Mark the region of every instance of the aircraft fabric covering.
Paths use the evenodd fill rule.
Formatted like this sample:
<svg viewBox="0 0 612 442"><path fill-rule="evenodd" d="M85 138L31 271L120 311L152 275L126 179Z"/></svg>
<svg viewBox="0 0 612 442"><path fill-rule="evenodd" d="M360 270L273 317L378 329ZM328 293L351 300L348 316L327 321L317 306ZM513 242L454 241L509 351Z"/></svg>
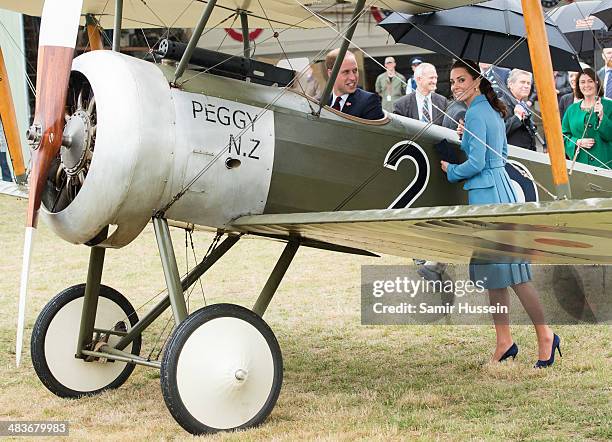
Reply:
<svg viewBox="0 0 612 442"><path fill-rule="evenodd" d="M532 203L471 206L457 206L388 210L377 210L247 216L237 219L231 227L240 231L270 236L299 237L392 255L435 260L452 263L467 263L473 258L493 260L493 262L513 262L527 260L535 263L562 264L612 264L612 199L593 199Z"/></svg>
<svg viewBox="0 0 612 442"><path fill-rule="evenodd" d="M232 12L238 10L246 10L249 14L249 28L314 28L326 26L324 20L314 15L308 8L312 6L319 9L333 3L333 0L325 0L321 2L286 0L219 0L209 21L209 26L229 27L233 21ZM135 28L194 28L207 2L203 0L133 0L124 2L122 27L126 29ZM381 8L412 14L437 11L481 2L472 0L435 0L414 2L401 0L384 0L373 4ZM85 14L91 14L96 16L104 28L112 29L114 24L114 0L84 0L83 5L81 25L85 25ZM14 11L33 16L41 16L43 0L0 0L0 8ZM241 23L238 19L236 27ZM272 21L272 27L268 21Z"/></svg>
<svg viewBox="0 0 612 442"><path fill-rule="evenodd" d="M309 28L326 26L323 22L298 2L291 0L261 0L257 1L223 0L218 1L209 21L210 28L229 17L219 27L229 27L233 20L232 13L238 9L249 11L249 27L254 28L271 28L268 18L275 29L288 27ZM207 2L199 0L175 0L171 1L163 0L134 0L124 2L122 27L126 29L133 28L191 28L195 27ZM85 25L85 14L93 14L99 21L103 28L112 29L114 25L115 2L106 0L83 0L81 25ZM14 11L33 16L41 16L43 0L0 0L0 8ZM239 19L236 26L240 25Z"/></svg>

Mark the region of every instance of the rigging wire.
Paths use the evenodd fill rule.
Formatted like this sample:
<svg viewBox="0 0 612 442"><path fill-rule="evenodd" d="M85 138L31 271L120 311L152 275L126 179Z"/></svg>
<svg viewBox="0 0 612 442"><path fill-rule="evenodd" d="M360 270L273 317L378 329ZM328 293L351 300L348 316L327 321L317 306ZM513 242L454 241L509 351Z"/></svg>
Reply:
<svg viewBox="0 0 612 442"><path fill-rule="evenodd" d="M30 70L34 71L35 70L33 66L29 61L25 53L22 49L2 22L0 20L0 24L8 36L15 47L21 54L26 63ZM24 72L25 80L30 90L34 97L36 97L36 91L34 86L27 73L27 69L24 65ZM20 64L22 63L17 63Z"/></svg>
<svg viewBox="0 0 612 442"><path fill-rule="evenodd" d="M368 177L349 194L334 210L339 210L342 208L381 173L385 169L381 168ZM532 182L554 199L558 198L544 186L534 178L529 176L524 172L511 163L507 163L524 177ZM524 35L499 56L493 64L497 64L502 61L508 56L526 40L526 35ZM454 56L458 59L462 58L436 40L417 25L413 25L414 27L440 46L446 51ZM422 135L433 123L430 121L408 141L411 143L419 139ZM492 152L501 158L504 157L493 149L489 145L465 128L465 130ZM352 44L360 50L375 63L384 69L385 67L364 50L354 43ZM444 110L441 109L432 102L432 105L452 121L458 124L458 122ZM609 169L611 168L587 152L587 154L591 156L601 163L605 168ZM392 155L387 163L392 162L396 159ZM382 0L382 2L388 9L393 10ZM479 73L478 78L482 78L483 73ZM399 151L395 156L399 156L403 152ZM545 20L549 17L550 13L546 15ZM407 83L400 79L405 86ZM462 99L459 96L457 100Z"/></svg>
<svg viewBox="0 0 612 442"><path fill-rule="evenodd" d="M221 47L225 41L228 35L227 31L226 33L224 33L223 37L216 50L219 51ZM234 25L238 17L238 14L233 14L230 16L233 16L233 20L229 27L229 28L233 28Z"/></svg>
<svg viewBox="0 0 612 442"><path fill-rule="evenodd" d="M574 169L575 163L575 159L577 156L579 151L582 150L585 154L601 164L605 169L610 170L612 169L608 164L604 163L598 158L593 155L587 150L577 145L573 139L565 134L562 134L563 138L570 143L574 145L576 152L568 172L571 176ZM506 84L498 83L498 85L504 95L513 98L513 96ZM593 39L601 50L602 46L591 25L589 24L589 30ZM583 19L588 23L588 18L580 7L580 3L575 3ZM541 122L543 119L540 112L536 112L533 108L529 111ZM547 12L545 16L545 20L553 16L558 9L554 9ZM593 109L591 111L588 115L588 120L590 121L592 115ZM603 113L602 122L605 117L606 119L611 117ZM583 133L583 138L586 133L586 124ZM491 63L495 65L497 63Z"/></svg>
<svg viewBox="0 0 612 442"><path fill-rule="evenodd" d="M175 201L179 199L192 184L199 179L220 156L218 154L208 165L204 167L202 171L198 173L192 182L188 183L184 190L178 193L169 204L168 207L172 205ZM335 210L339 210L379 174L385 169L380 169L372 176L367 178L363 184L357 187L356 191L350 194ZM499 63L521 44L526 39L525 35L522 38L518 40L497 59L495 63ZM521 170L517 168L511 163L511 167L515 167L519 173L534 182L539 187L552 197L556 198L553 194L534 178L528 176ZM419 138L432 124L430 121L426 126L415 134L410 141L413 142ZM488 145L473 134L472 134L476 139L483 143L487 148L500 157L502 157L502 155L498 153ZM334 40L334 41L338 39L338 37L346 39L346 36L324 22L328 26L332 28L332 30L338 34ZM361 48L355 46L359 49L367 56L380 65L373 57ZM197 74L193 77L188 79L184 83L209 70L213 68L214 66L204 71ZM361 18L365 11L369 9L369 7L361 11L357 20ZM458 122L445 112L439 109L443 114L447 115L453 121ZM306 6L301 4L296 0L298 4L308 10ZM272 103L269 103L265 109L267 109ZM273 102L275 102L281 97L279 96ZM479 72L479 78L483 75ZM320 16L315 15L322 21ZM388 161L392 161L391 157ZM238 54L234 55L238 57ZM467 133L470 133L469 129ZM259 117L259 115L255 118Z"/></svg>
<svg viewBox="0 0 612 442"><path fill-rule="evenodd" d="M172 205L182 197L195 182L209 170L216 161L224 155L226 150L230 146L229 141L211 160L208 164L201 169L179 192L172 197L168 204L158 211L157 214L161 215L167 211ZM282 98L299 76L297 74L292 81L277 94L255 117L252 124L253 124L281 98ZM315 57L316 58L327 52L332 45L335 45L338 35L335 38L331 39L327 46L320 51ZM347 28L351 26L353 22L357 22L368 9L364 8L355 18L351 20L347 26ZM249 125L240 131L237 136L238 137L242 136L251 126ZM299 73L302 74L305 72L306 67ZM218 65L226 62L229 58L218 64ZM213 69L216 65L208 69ZM196 77L194 75L190 80ZM373 0L372 4L376 1L377 0ZM238 56L234 55L231 58Z"/></svg>
<svg viewBox="0 0 612 442"><path fill-rule="evenodd" d="M277 42L285 58L289 65L290 69L296 71L293 66L280 40L279 35L274 28L272 24L268 18L267 14L261 3L261 0L257 0L264 13L269 24L271 29L276 37ZM301 91L303 95L307 95L301 82L299 78L296 82ZM311 103L307 99L307 103L312 113L316 112Z"/></svg>
<svg viewBox="0 0 612 442"><path fill-rule="evenodd" d="M154 50L164 38L170 38L170 34L173 27L192 5L196 0L191 0L183 9L169 26L166 26L165 24L151 8L152 7L148 6L144 0L140 0L160 21L165 29L161 36L153 46L149 46L143 27L141 30L149 48L149 53L152 57L155 63L156 62L154 53L153 52Z"/></svg>
<svg viewBox="0 0 612 442"><path fill-rule="evenodd" d="M524 35L512 45L491 64L496 65L508 56L526 40L526 35ZM566 140L575 145L576 149L581 149L589 156L598 162L604 167L610 171L611 167L604 163L585 149L579 146L569 137L564 134L562 134ZM417 25L412 25L418 30L445 50L456 58L461 59L459 56L436 40ZM459 123L443 110L438 107L432 102L432 106L434 106L451 120L456 123ZM508 96L513 96L506 85L501 85L502 92ZM545 14L544 18L545 22L553 14L555 10L550 10ZM530 110L541 122L542 120L541 115ZM536 180L527 176L519 170L524 177L536 182ZM573 168L574 163L572 163L572 167L568 170L570 175ZM587 125L585 125L583 136L586 132ZM384 68L379 62L373 59L379 65ZM591 32L597 42L592 29L591 28ZM380 1L387 6L384 0ZM482 74L480 74L478 78L482 78ZM604 114L603 117L610 118ZM582 12L581 13L586 20L586 18ZM485 144L488 149L490 147ZM592 108L591 113L592 115L593 110ZM589 121L591 117L589 114ZM457 99L460 100L461 96ZM537 184L542 187L538 182ZM551 194L548 190L547 193Z"/></svg>
<svg viewBox="0 0 612 442"><path fill-rule="evenodd" d="M241 57L244 55L242 48L240 51L232 54L227 54L230 56L222 61L204 70L197 73L181 82L180 82L179 86L181 86L203 74L207 73L211 70L216 68L220 66L234 58ZM290 27L282 29L278 32L279 35L289 30L294 28L298 28L300 24L311 18L309 17L302 19L294 24ZM259 43L265 43L270 40L277 37L273 35L266 38ZM324 8L321 12L325 11L337 5L333 4ZM319 56L323 51L319 51L315 58ZM335 42L337 40L337 36L333 41ZM373 3L377 0L372 0L372 5ZM317 15L317 18L322 19L322 18ZM329 43L326 47L330 47Z"/></svg>
<svg viewBox="0 0 612 442"><path fill-rule="evenodd" d="M174 202L180 198L191 185L200 178L221 155L218 155L214 158L204 167L200 173L196 174L193 180L189 183L174 197L166 208L164 208L164 211L168 209ZM335 32L342 38L346 39L346 36L328 24L328 22L317 14L316 14L306 6L302 4L297 0L295 1L302 6L306 10L307 10ZM210 67L203 71L199 72L192 77L187 79L180 84L183 85L189 81L202 74L207 72L234 57L239 56L239 53L238 53L231 57L230 57L214 66ZM496 62L497 63L505 58L509 54L525 40L525 36L524 36L508 49L505 53L500 56ZM270 103L256 116L255 121L261 115L284 94L291 85L292 85L293 81L287 87L283 88L282 92ZM430 121L425 127L417 132L412 138L409 142L413 142L419 139L426 130L430 127L432 123ZM150 6L148 6L144 0L140 0L151 12L154 16L158 18L162 24L162 25L166 27L166 33L164 34L169 34L170 27L166 26L159 16L154 12ZM278 43L286 58L288 59L286 52L282 46L282 44L278 38L279 33L275 31L273 27L272 27L274 34L272 38L276 38ZM189 7L193 4L195 0L192 0L183 10L178 16L172 24L176 23ZM361 48L355 45L359 49L367 56L373 60L377 64L384 68L384 66L377 61L369 54ZM364 8L356 19L359 20L369 8L370 6ZM458 122L445 112L440 109L432 103L433 107L434 106L444 114L448 116L451 120L457 123ZM502 156L499 154L484 142L482 143L490 150L499 156ZM308 19L306 18L292 25L292 27L297 27L299 24ZM266 13L264 8L262 6L267 21L271 24L271 22ZM347 201L343 203L340 207L341 207L356 195L351 195ZM439 44L446 50L450 53L453 53L448 48L444 48L444 46L437 42ZM323 11L329 8L335 5L331 5L323 9ZM332 40L332 43L338 39L338 36ZM418 26L414 26L418 29L423 32ZM153 47L159 44L160 39ZM383 4L388 7L388 6L383 0ZM327 48L326 49L319 52L319 53L323 53ZM382 172L383 168L376 173ZM153 49L149 46L151 53ZM285 32L288 28L280 32ZM220 154L223 153L223 150L218 153ZM360 191L363 187L359 186ZM224 21L230 18L229 17L223 20ZM264 42L270 39L268 37ZM295 79L300 76L296 75ZM371 178L366 181L370 182ZM389 8L387 9L393 10L393 8ZM258 1L261 7L261 2ZM309 106L312 107L308 101ZM240 132L239 136L243 134ZM389 159L390 162L393 159ZM479 137L474 137L477 139ZM332 45L330 44L328 47ZM226 147L230 145L228 144ZM523 172L519 170L521 173ZM532 179L534 182L536 181ZM304 68L307 69L308 67ZM148 46L148 40L147 43Z"/></svg>
<svg viewBox="0 0 612 442"><path fill-rule="evenodd" d="M402 154L401 150L389 158L382 168L376 170L360 184L335 207L334 211L340 210L358 194L370 183L385 170L384 167L393 162ZM508 48L495 62L498 63L511 54L527 37L524 36ZM416 132L408 142L408 144L413 143L421 137L431 126L434 122L428 121L423 128ZM554 196L551 192L533 178L525 174L522 170L510 163L509 164L513 167L523 176L545 190L547 194ZM474 134L466 129L472 136L483 144L489 150L503 159L503 156ZM351 41L356 48L360 50L375 63L384 69L384 66L366 51ZM441 46L445 50L454 55L458 59L462 59L452 51L434 39L425 32L415 25L415 27ZM442 109L432 103L432 105L454 122L458 124L456 120L449 115ZM406 86L406 81L399 80ZM479 74L478 78L482 78L482 73ZM340 36L346 40L346 35ZM383 0L382 3L388 6ZM334 32L338 31L332 28Z"/></svg>
<svg viewBox="0 0 612 442"><path fill-rule="evenodd" d="M215 249L218 245L223 233L219 231L216 234L201 261L198 261L194 245L191 229L185 229L186 238L185 239L185 253L186 271L179 277L182 281L190 272L189 266L188 247L187 234L189 237L190 245L192 250L195 264L199 262L204 262ZM134 309L134 312L123 317L122 322L128 321L135 315L154 300L167 291L167 288L164 288L148 299L138 307ZM170 323L174 317L170 313L161 331L159 332L147 358L150 361L159 343L166 332ZM195 288L195 282L190 288L185 298L189 312L189 302L191 294ZM169 337L172 327L164 340L157 355L154 359L158 359ZM207 303L202 283L202 275L198 279L205 307Z"/></svg>
<svg viewBox="0 0 612 442"><path fill-rule="evenodd" d="M159 360L161 353L166 345L172 331L172 328L166 333L168 326L175 316L171 315L170 314L162 330L158 335L156 340L147 358L149 360L156 349L163 335L166 334L165 338L154 359ZM189 274L188 240L189 239L193 253L194 261L197 266L198 262L195 251L192 234L192 229L185 228L185 252L186 274ZM218 230L201 262L204 262L215 249L218 245L223 233ZM188 312L189 314L189 304L191 295L195 288L195 282L190 288L185 298ZM202 275L197 279L201 289L204 305L204 306L208 305L206 299L202 283Z"/></svg>

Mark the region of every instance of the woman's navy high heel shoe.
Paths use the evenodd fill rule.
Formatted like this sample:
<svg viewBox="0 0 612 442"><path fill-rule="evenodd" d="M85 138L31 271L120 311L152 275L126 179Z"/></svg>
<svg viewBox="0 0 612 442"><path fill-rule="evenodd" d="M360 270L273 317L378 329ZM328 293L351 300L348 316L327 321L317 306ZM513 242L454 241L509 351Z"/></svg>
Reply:
<svg viewBox="0 0 612 442"><path fill-rule="evenodd" d="M553 336L553 340L551 354L550 358L547 360L538 360L533 368L545 368L553 365L555 357L555 353L556 349L559 353L559 356L562 357L560 349L560 339L555 333Z"/></svg>
<svg viewBox="0 0 612 442"><path fill-rule="evenodd" d="M514 359L518 353L518 346L514 342L511 347L502 355L498 362L501 362L511 357Z"/></svg>

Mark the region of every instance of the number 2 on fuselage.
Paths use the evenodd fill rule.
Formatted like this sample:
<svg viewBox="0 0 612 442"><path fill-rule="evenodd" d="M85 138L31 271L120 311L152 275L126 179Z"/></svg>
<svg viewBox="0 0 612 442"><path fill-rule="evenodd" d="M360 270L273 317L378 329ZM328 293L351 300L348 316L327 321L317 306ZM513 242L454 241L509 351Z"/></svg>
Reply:
<svg viewBox="0 0 612 442"><path fill-rule="evenodd" d="M402 191L388 207L390 209L409 208L415 200L423 193L428 183L430 172L430 166L427 155L419 145L411 141L401 141L392 146L385 158L384 166L396 171L400 162L405 159L409 159L414 163L416 170L415 176L408 186Z"/></svg>

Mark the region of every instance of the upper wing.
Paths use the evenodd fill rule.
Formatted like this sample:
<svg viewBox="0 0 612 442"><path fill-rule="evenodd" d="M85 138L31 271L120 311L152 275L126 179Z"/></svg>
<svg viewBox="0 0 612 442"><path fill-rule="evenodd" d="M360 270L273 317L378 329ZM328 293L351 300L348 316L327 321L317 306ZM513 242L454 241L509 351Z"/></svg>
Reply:
<svg viewBox="0 0 612 442"><path fill-rule="evenodd" d="M232 13L239 9L249 12L249 27L254 28L284 28L291 27L304 28L321 27L326 25L320 19L309 10L301 5L306 2L290 0L218 0L209 21L209 26L231 27L233 20ZM196 25L207 2L202 0L133 0L124 2L122 27L126 29L131 28L192 28ZM85 24L84 15L89 14L96 16L104 28L112 29L114 24L114 0L83 0L81 24ZM44 0L0 0L0 8L6 9L34 16L41 16ZM236 26L240 26L239 19Z"/></svg>
<svg viewBox="0 0 612 442"><path fill-rule="evenodd" d="M393 255L436 260L444 262L467 263L471 258L488 259L498 262L517 261L526 258L533 262L556 264L612 264L612 198L533 203L398 209L246 216L236 220L232 227L240 231L272 236L296 236L318 241Z"/></svg>
<svg viewBox="0 0 612 442"><path fill-rule="evenodd" d="M414 14L430 12L434 12L442 10L451 9L467 5L481 3L487 0L427 0L423 1L405 0L375 0L374 5L383 9L410 14ZM356 2L356 0L348 0L352 2Z"/></svg>
<svg viewBox="0 0 612 442"><path fill-rule="evenodd" d="M233 11L242 10L249 12L249 27L254 28L285 28L289 27L306 28L321 27L325 26L324 20L313 13L310 7L320 9L333 0L314 1L307 0L219 0L209 21L210 26L231 27ZM133 0L124 2L123 19L122 25L124 29L135 28L171 27L176 28L194 28L207 2L203 0ZM380 0L375 4L382 8L412 14L447 9L480 2L465 0L428 0L423 1L401 0ZM90 14L97 16L103 28L112 28L114 23L114 0L83 0L83 15ZM43 0L0 0L0 8L11 10L33 16L41 16ZM85 24L84 17L81 24Z"/></svg>

